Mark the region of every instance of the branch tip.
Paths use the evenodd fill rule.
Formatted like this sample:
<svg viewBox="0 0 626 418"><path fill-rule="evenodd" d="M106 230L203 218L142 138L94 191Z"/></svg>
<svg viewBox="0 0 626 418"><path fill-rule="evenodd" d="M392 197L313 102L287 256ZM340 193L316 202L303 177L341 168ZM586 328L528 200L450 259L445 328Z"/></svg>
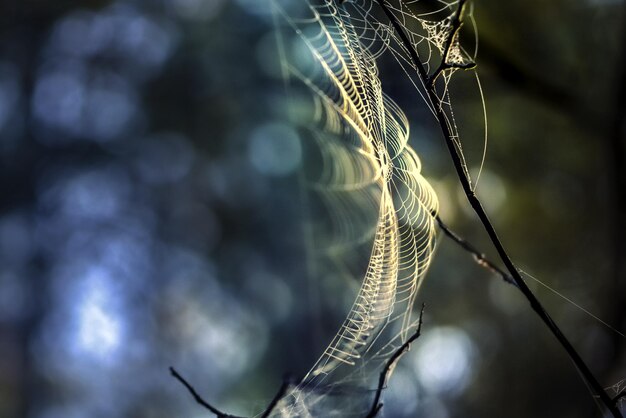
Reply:
<svg viewBox="0 0 626 418"><path fill-rule="evenodd" d="M200 396L192 385L183 377L179 374L175 368L170 366L169 370L172 376L180 382L190 393L193 397L196 402L200 405L214 414L219 418L243 418L224 413L214 407L206 401Z"/></svg>
<svg viewBox="0 0 626 418"><path fill-rule="evenodd" d="M388 360L380 374L377 388L371 408L365 418L375 418L382 408L383 404L380 400L383 389L384 389L392 371L402 355L409 350L411 345L421 334L421 330L423 322L423 316L425 308L425 303L422 303L416 330L393 354Z"/></svg>

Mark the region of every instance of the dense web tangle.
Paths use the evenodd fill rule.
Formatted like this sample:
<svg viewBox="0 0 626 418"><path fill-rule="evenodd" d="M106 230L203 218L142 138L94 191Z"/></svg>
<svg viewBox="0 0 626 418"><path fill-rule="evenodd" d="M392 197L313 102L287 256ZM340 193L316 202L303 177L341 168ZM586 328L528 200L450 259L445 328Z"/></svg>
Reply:
<svg viewBox="0 0 626 418"><path fill-rule="evenodd" d="M306 376L280 403L274 416L365 416L378 374L386 361L406 341L418 325L412 311L418 290L432 257L435 241L437 198L431 186L421 174L421 161L409 143L409 123L404 113L384 91L375 60L387 52L397 61L432 113L436 116L435 105L441 108L459 151L461 146L451 106L448 85L453 71L473 67L473 57L460 46L458 31L452 23L457 9L455 1L432 1L428 2L392 0L385 3L406 29L411 43L420 53L424 67L433 78L429 82L438 83L438 101L427 100L426 87L408 51L374 0L303 0L300 6L276 0L274 6L283 30L281 36L283 67L287 77L306 87L311 98L311 119L304 123L310 142L304 146L313 149L317 158L308 171L305 181L315 192L328 215L328 222L316 233L324 239L324 250L340 264L342 251L360 244L369 245L369 257L356 298L340 329Z"/></svg>
<svg viewBox="0 0 626 418"><path fill-rule="evenodd" d="M386 32L386 48L401 67L435 117L437 113L432 106L440 107L450 132L461 157L464 170L472 182L465 158L452 106L452 101L449 88L452 76L458 69L472 69L475 65L478 43L472 5L468 5L459 10L459 0L447 1L440 0L432 1L417 0L413 1L393 0L385 0L386 6L400 24L414 50L418 51L422 66L430 78L429 82L437 85L437 100L433 104L428 98L427 87L419 75L419 71L400 35L389 22L388 18L380 12L377 0L354 0L345 2L345 8L349 10L353 25L367 38L375 27L377 33ZM453 21L456 13L462 14L464 20L470 23L475 35L473 51L465 50L460 41L460 26L455 26ZM471 187L476 187L484 161L488 136L485 129L485 140L482 159L479 171ZM482 99L482 91L477 73L475 73L478 90ZM483 100L483 109L486 129L486 113Z"/></svg>

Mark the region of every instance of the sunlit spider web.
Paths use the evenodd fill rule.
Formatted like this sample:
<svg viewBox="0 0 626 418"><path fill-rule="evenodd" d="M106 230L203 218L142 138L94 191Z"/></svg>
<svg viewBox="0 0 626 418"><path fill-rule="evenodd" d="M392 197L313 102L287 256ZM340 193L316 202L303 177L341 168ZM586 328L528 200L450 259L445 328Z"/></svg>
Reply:
<svg viewBox="0 0 626 418"><path fill-rule="evenodd" d="M273 4L281 27L280 38L284 73L288 79L297 81L308 89L312 102L308 121L298 120L307 129L308 147L314 150L315 158L306 174L306 182L315 193L328 215L328 221L315 231L327 254L340 266L342 252L363 244L370 246L369 257L355 301L336 335L304 379L280 403L274 416L364 416L369 408L379 374L384 364L414 331L417 325L413 312L415 298L434 251L438 201L433 189L421 173L421 161L409 143L409 123L403 111L383 91L376 63L378 58L387 53L397 61L432 113L436 114L434 106L441 106L457 147L462 151L450 102L448 87L451 74L460 66L469 67L474 57L463 49L451 24L457 5L456 1L387 1L387 6L405 29L413 48L418 49L425 71L433 74L443 61L452 65L438 75L436 103L429 100L423 78L418 77L418 67L411 59L408 50L374 0L337 1L329 0L293 2L276 0Z"/></svg>

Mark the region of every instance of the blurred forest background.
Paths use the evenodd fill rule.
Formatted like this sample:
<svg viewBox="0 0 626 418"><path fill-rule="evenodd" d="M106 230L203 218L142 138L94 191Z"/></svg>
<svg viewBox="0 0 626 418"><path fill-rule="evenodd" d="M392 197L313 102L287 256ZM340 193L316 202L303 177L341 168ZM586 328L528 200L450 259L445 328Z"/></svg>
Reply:
<svg viewBox="0 0 626 418"><path fill-rule="evenodd" d="M208 400L229 413L252 415L262 410L288 371L300 377L311 366L346 314L339 309L333 322L317 322L306 277L303 200L297 177L303 156L296 129L285 123L288 104L278 68L271 7L261 0L86 0L82 1L2 0L0 12L0 417L58 418L175 417L209 416L166 371L173 364ZM623 2L607 0L552 1L474 1L480 39L478 63L487 102L490 141L479 193L513 258L525 270L622 332L626 329L624 131L626 100L626 43ZM440 418L469 417L598 417L594 402L570 361L515 289L476 265L469 255L441 236L434 262L417 301L427 303L424 333L394 373L385 401L384 416ZM484 233L465 202L437 126L425 114L417 95L400 76L385 79L382 86L403 108L411 121L412 143L440 197L443 220L496 259ZM531 279L529 283L606 387L622 383L626 375L626 339ZM484 131L478 93L464 89L462 75L455 108L472 167L479 166ZM348 310L349 293L324 295Z"/></svg>

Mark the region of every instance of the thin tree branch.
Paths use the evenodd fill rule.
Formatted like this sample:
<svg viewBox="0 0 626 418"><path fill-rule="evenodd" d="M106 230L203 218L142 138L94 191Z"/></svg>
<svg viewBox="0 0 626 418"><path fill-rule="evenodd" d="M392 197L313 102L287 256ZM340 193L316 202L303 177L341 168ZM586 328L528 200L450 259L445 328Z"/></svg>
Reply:
<svg viewBox="0 0 626 418"><path fill-rule="evenodd" d="M261 418L266 418L270 416L270 415L276 407L279 401L284 398L286 394L288 389L292 383L292 379L289 377L285 377L278 391L268 406L265 411L261 416Z"/></svg>
<svg viewBox="0 0 626 418"><path fill-rule="evenodd" d="M236 416L227 414L220 411L204 400L190 384L172 367L169 368L171 374L179 381L184 385L191 394L196 402L214 414L219 418L243 418Z"/></svg>
<svg viewBox="0 0 626 418"><path fill-rule="evenodd" d="M421 334L421 330L423 322L423 316L425 305L422 304L416 331L405 343L400 346L388 360L380 374L378 385L371 409L365 418L374 418L382 408L383 404L380 400L382 394L382 390L384 389L392 371L403 354L409 350L411 345Z"/></svg>
<svg viewBox="0 0 626 418"><path fill-rule="evenodd" d="M169 368L171 374L180 382L184 385L193 397L196 402L214 414L219 418L246 418L224 413L217 409L202 398L191 384L186 381L173 367ZM285 397L288 389L294 382L293 378L289 377L285 377L278 391L265 410L261 415L261 418L265 418L269 417L276 407L279 401Z"/></svg>
<svg viewBox="0 0 626 418"><path fill-rule="evenodd" d="M452 133L446 122L445 115L432 78L428 74L415 49L398 20L385 3L385 0L376 0L383 11L390 20L392 25L405 45L426 89L429 99L433 108L458 177L468 201L483 225L504 264L520 290L524 295L533 309L563 347L590 386L596 393L604 405L612 414L616 418L623 418L621 413L595 377L587 365L526 284L506 251L480 201L472 190L469 178L463 168L462 159L455 145ZM453 24L459 26L462 22L462 12L467 0L459 0L458 7ZM451 34L455 33L456 28L453 26Z"/></svg>
<svg viewBox="0 0 626 418"><path fill-rule="evenodd" d="M484 268L485 268L498 275L507 283L517 287L517 284L511 275L503 270L490 260L472 244L451 230L442 220L438 214L433 214L439 226L446 235L461 247L472 255L477 264Z"/></svg>
<svg viewBox="0 0 626 418"><path fill-rule="evenodd" d="M612 399L612 401L617 407L617 404L623 399L621 398L626 398L626 390L622 390L621 392Z"/></svg>
<svg viewBox="0 0 626 418"><path fill-rule="evenodd" d="M463 10L465 2L461 1L457 9L452 18L451 23L452 28L449 35L448 35L444 46L444 50L441 63L431 76L428 77L426 83L429 89L433 86L436 80L442 72L448 69L470 69L475 68L476 64L472 62L465 64L454 63L449 61L450 53L455 40L459 35L460 30L463 24L462 19Z"/></svg>

